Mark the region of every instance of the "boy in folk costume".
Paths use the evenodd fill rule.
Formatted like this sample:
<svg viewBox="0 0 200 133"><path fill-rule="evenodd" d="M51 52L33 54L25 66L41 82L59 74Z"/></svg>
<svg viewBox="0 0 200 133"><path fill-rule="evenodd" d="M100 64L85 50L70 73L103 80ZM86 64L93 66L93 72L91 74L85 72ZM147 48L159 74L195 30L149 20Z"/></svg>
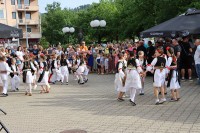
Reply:
<svg viewBox="0 0 200 133"><path fill-rule="evenodd" d="M22 69L23 73L23 83L25 83L26 90L25 95L33 96L32 95L32 88L33 78L34 78L32 73L31 72L31 71L35 71L36 69L33 64L32 61L31 63L28 55L24 55L24 61L22 65L23 65Z"/></svg>
<svg viewBox="0 0 200 133"><path fill-rule="evenodd" d="M168 82L167 87L170 87L172 98L171 96L171 101L178 101L180 98L179 94L180 84L179 74L177 68L177 59L175 55L174 54L174 49L172 47L168 47L166 48L168 57L166 65L167 69L166 72L167 70L168 76Z"/></svg>
<svg viewBox="0 0 200 133"><path fill-rule="evenodd" d="M146 67L148 63L147 62L147 61L144 56L144 52L143 51L139 51L138 53L139 59L138 57L140 67L141 67L143 71L146 71ZM145 76L143 76L141 77L142 87L140 91L140 95L144 95L144 88Z"/></svg>
<svg viewBox="0 0 200 133"><path fill-rule="evenodd" d="M155 71L154 74L154 81L153 85L154 89L154 94L156 98L155 104L157 105L160 104L164 103L166 100L164 92L165 81L166 75L165 67L166 65L166 59L162 56L164 51L163 50L162 48L157 48L155 52L155 56L156 56L150 65L147 65L147 70L145 71L151 71L151 72ZM163 98L159 99L158 94L159 96L159 88L161 91L162 97Z"/></svg>
<svg viewBox="0 0 200 133"><path fill-rule="evenodd" d="M18 89L20 84L20 76L19 78L20 72L18 66L16 64L16 60L17 59L13 58L12 57L11 62L10 68L13 72L10 73L11 81L11 87L13 92L18 91L20 90Z"/></svg>
<svg viewBox="0 0 200 133"><path fill-rule="evenodd" d="M11 70L6 62L6 58L7 57L3 56L1 57L0 58L0 78L1 80L3 85L3 89L2 96L6 96L4 97L8 96L7 92L8 88L8 73L13 71Z"/></svg>
<svg viewBox="0 0 200 133"><path fill-rule="evenodd" d="M122 101L124 101L124 99L122 98L125 92L126 91L124 86L125 84L125 76L124 72L125 66L123 62L124 58L123 59L123 54L118 54L119 59L116 65L116 69L115 82L115 89L119 92L118 94L118 98L117 100L121 102Z"/></svg>
<svg viewBox="0 0 200 133"><path fill-rule="evenodd" d="M39 67L40 65L39 74L40 75L38 81L38 86L39 84L42 88L41 92L39 93L49 93L50 89L50 86L48 82L49 71L48 66L46 59L46 56L42 54L41 53L40 57Z"/></svg>
<svg viewBox="0 0 200 133"><path fill-rule="evenodd" d="M62 54L61 57L60 63L61 67L60 67L62 75L63 75L63 78L61 82L63 83L64 82L64 78L67 86L68 84L69 74L68 65L70 64L68 60L69 59L67 59L65 54Z"/></svg>
<svg viewBox="0 0 200 133"><path fill-rule="evenodd" d="M140 66L138 59L135 59L134 57L134 53L132 52L130 52L130 57L127 64L128 65L125 72L126 78L125 85L126 91L130 90L130 101L133 106L137 105L135 103L135 99L136 91L137 89L141 89L142 87L141 76L143 76L143 71L141 67Z"/></svg>

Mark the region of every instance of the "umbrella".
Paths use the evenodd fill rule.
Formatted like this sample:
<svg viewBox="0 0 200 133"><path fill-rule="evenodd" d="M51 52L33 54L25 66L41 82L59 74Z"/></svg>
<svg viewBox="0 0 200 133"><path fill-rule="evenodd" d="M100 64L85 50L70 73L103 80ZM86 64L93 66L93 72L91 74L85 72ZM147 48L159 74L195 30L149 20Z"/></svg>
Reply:
<svg viewBox="0 0 200 133"><path fill-rule="evenodd" d="M153 27L140 33L140 35L142 38L153 37L179 37L191 35L196 34L200 34L200 10L192 9L188 9L188 10L186 13L171 19L167 21Z"/></svg>
<svg viewBox="0 0 200 133"><path fill-rule="evenodd" d="M22 38L23 36L23 34L22 29L20 29L13 27L0 23L0 37L1 39L16 38Z"/></svg>

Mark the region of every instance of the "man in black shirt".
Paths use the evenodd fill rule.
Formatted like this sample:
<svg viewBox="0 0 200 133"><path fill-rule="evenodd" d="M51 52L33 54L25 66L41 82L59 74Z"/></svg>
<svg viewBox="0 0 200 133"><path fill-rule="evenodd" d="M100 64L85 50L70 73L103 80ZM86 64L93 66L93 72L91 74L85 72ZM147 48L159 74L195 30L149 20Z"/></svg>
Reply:
<svg viewBox="0 0 200 133"><path fill-rule="evenodd" d="M148 45L149 47L147 49L147 61L149 65L151 62L152 62L154 58L153 57L155 53L155 47L153 46L151 41L148 41Z"/></svg>
<svg viewBox="0 0 200 133"><path fill-rule="evenodd" d="M144 41L139 41L139 44L137 48L137 56L139 51L143 51L144 53L145 58L147 55L147 51L145 47L144 46Z"/></svg>
<svg viewBox="0 0 200 133"><path fill-rule="evenodd" d="M184 37L182 42L180 43L181 49L182 50L180 56L180 62L181 76L181 80L185 80L185 70L189 71L188 72L188 75L189 81L192 81L192 66L193 60L192 53L192 49L189 43L189 39L188 37Z"/></svg>

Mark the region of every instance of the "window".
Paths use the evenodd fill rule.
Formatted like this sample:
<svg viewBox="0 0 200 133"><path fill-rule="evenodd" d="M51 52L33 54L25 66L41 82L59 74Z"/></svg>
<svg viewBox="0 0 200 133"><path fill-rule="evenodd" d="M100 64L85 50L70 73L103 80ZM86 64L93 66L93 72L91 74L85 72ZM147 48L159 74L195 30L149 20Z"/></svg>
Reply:
<svg viewBox="0 0 200 133"><path fill-rule="evenodd" d="M11 0L11 5L15 5L15 0Z"/></svg>
<svg viewBox="0 0 200 133"><path fill-rule="evenodd" d="M30 6L30 0L24 0L24 5L29 6Z"/></svg>
<svg viewBox="0 0 200 133"><path fill-rule="evenodd" d="M19 19L22 19L22 12L18 12L18 15Z"/></svg>
<svg viewBox="0 0 200 133"><path fill-rule="evenodd" d="M25 14L26 19L31 19L31 13L30 12L26 12L26 16Z"/></svg>
<svg viewBox="0 0 200 133"><path fill-rule="evenodd" d="M16 19L16 12L12 12L12 19Z"/></svg>
<svg viewBox="0 0 200 133"><path fill-rule="evenodd" d="M27 27L27 32L30 33L32 32L32 29L29 27Z"/></svg>
<svg viewBox="0 0 200 133"><path fill-rule="evenodd" d="M0 10L0 19L3 19L4 17L4 11L2 10Z"/></svg>
<svg viewBox="0 0 200 133"><path fill-rule="evenodd" d="M17 0L18 5L19 4L22 4L21 0Z"/></svg>

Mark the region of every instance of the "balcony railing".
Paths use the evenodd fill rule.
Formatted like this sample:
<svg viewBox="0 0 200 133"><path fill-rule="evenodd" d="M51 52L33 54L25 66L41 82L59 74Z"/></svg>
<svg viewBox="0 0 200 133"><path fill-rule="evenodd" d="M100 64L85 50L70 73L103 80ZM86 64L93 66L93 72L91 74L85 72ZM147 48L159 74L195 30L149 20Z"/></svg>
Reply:
<svg viewBox="0 0 200 133"><path fill-rule="evenodd" d="M39 20L35 20L27 19L19 19L19 25L27 25L25 24L30 25L39 25Z"/></svg>
<svg viewBox="0 0 200 133"><path fill-rule="evenodd" d="M27 36L29 39L34 38L41 38L42 37L41 33L35 33L29 32L28 31ZM24 40L26 37L26 33L24 31L23 36Z"/></svg>
<svg viewBox="0 0 200 133"><path fill-rule="evenodd" d="M29 11L39 11L39 6L34 5L30 5L18 4L18 9L16 10L21 11L26 11L24 10Z"/></svg>

